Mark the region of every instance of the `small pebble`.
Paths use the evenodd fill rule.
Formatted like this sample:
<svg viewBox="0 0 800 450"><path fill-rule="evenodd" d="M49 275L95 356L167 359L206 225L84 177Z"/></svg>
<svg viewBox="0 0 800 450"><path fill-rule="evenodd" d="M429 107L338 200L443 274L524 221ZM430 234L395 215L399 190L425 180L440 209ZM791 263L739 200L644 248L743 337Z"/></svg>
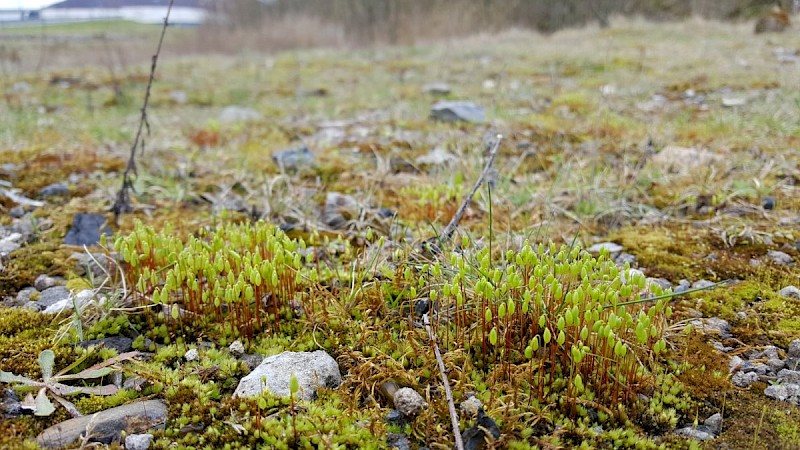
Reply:
<svg viewBox="0 0 800 450"><path fill-rule="evenodd" d="M190 362L195 361L199 359L199 354L197 350L198 349L190 349L185 353L184 358L186 361Z"/></svg>
<svg viewBox="0 0 800 450"><path fill-rule="evenodd" d="M245 350L244 346L240 340L235 340L234 342L230 344L229 349L230 353L234 355L240 355L244 354Z"/></svg>
<svg viewBox="0 0 800 450"><path fill-rule="evenodd" d="M762 207L766 210L772 210L776 207L776 202L775 198L770 196L767 196L762 199Z"/></svg>
<svg viewBox="0 0 800 450"><path fill-rule="evenodd" d="M413 389L406 387L398 389L394 396L394 402L396 409L407 417L411 418L415 417L424 410L427 404L421 396Z"/></svg>

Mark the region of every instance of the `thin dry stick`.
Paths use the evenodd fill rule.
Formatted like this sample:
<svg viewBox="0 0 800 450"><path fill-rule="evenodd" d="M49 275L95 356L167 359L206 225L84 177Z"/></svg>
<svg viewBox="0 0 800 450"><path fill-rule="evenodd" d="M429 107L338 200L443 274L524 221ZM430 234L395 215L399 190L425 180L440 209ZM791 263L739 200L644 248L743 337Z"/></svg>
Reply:
<svg viewBox="0 0 800 450"><path fill-rule="evenodd" d="M441 242L448 241L451 239L467 207L471 202L475 194L487 176L492 166L503 138L503 136L498 134L492 148L488 159L480 176L476 181L472 189L441 234L440 239Z"/></svg>
<svg viewBox="0 0 800 450"><path fill-rule="evenodd" d="M152 57L151 69L142 107L139 125L132 145L128 161L123 176L122 185L117 195L117 198L111 210L115 216L115 221L118 221L119 216L124 213L132 211L129 192L133 187L133 179L131 173L134 177L138 174L135 160L137 149L141 148L142 153L144 150L144 140L141 135L144 128L149 135L150 127L147 117L147 109L158 60L162 47L168 24L168 20L173 6L174 0L170 0L164 20L162 29L156 52Z"/></svg>
<svg viewBox="0 0 800 450"><path fill-rule="evenodd" d="M427 313L423 315L423 322L428 335L433 347L438 366L443 383L454 435L455 444L456 450L464 450L464 447L459 425L459 420L457 415L453 398L448 379L446 374L443 360L435 338L430 327L430 321Z"/></svg>

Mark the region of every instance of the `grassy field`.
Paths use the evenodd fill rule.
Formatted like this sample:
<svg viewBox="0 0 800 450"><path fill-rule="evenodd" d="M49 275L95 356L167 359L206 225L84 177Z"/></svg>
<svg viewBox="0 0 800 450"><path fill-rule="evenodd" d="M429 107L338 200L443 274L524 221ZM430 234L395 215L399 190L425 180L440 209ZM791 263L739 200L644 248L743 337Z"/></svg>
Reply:
<svg viewBox="0 0 800 450"><path fill-rule="evenodd" d="M129 236L137 221L183 241L228 224L267 220L314 251L293 269L304 279L286 300L287 317L271 330L240 327L248 353L273 354L322 348L338 360L345 382L299 409L300 439L292 431L288 402L264 394L263 402L230 398L237 381L247 372L225 349L236 333L206 322L152 334L153 321L171 322L130 308L147 304L164 279L147 289L135 288L141 268L123 265L131 295L82 319L79 333L69 316L44 321L39 314L7 309L0 324L0 370L38 377L34 362L40 350L54 346L62 368L83 354L73 347L80 337L113 335L109 328L153 338L159 348L137 343L138 350L155 352L152 358L125 370L148 379L153 387L108 398L83 395L76 403L84 414L143 397L165 399L170 407L166 430L156 432L155 447L218 448L385 447L388 433L407 433L412 447L452 448L453 437L439 373L427 334L409 318L416 301L440 298L442 311L432 316L457 405L473 392L501 430L496 448L800 448L799 407L765 397L763 380L744 390L729 383L730 356L775 345L783 350L800 335L800 300L779 296L776 291L799 282L800 208L800 34L752 35L752 24L725 24L694 20L680 23L619 22L606 29L565 30L548 36L516 31L412 47L182 57L169 50L159 66L148 113L150 132L138 161L134 210L112 226L115 236ZM33 199L50 183L66 182L70 192L34 210L37 237L2 261L0 296L14 297L41 273L64 276L74 289L94 283L79 276L68 257L76 249L60 244L76 212L106 212L112 205L137 124L149 67L126 57L126 43L116 41L99 55L86 55L92 66L69 65L54 71L17 70L8 61L1 81L0 178ZM645 276L680 282L739 280L737 284L642 304L637 299L661 292L635 277L622 281L605 254L592 262L571 250L606 241L619 243ZM427 252L421 242L440 234L485 166L488 149L496 135L503 135L488 190L484 185L469 204L453 244L442 243L442 254ZM405 427L384 422L392 403L378 392L388 379L421 392L429 407ZM597 307L605 321L610 310L625 318L617 334L630 353L602 350L602 325L583 334L568 305L583 313ZM23 447L44 428L68 417L61 409L48 418L22 417L0 423L0 447ZM430 107L439 100L469 100L486 108L487 123L442 123L429 119ZM724 414L723 432L714 440L699 444L672 433L718 412ZM544 299L523 311L524 286L515 286L512 273L530 277L525 240L538 252L536 267L552 275L527 284ZM271 156L302 144L314 153L314 163L297 171L282 172ZM685 329L688 320L699 317L729 320L733 337L727 340ZM634 304L613 307L597 300L578 301L577 287L610 289ZM348 196L333 224L324 205L331 192ZM248 120L225 121L223 110L231 105L259 113ZM654 328L641 342L633 332L640 309ZM199 363L183 363L182 353L205 342ZM448 84L450 92L437 97L423 88L434 81ZM779 265L766 255L778 250L794 258L794 265ZM156 34L158 30L120 25L113 33ZM588 344L590 363L569 351L578 342ZM448 156L440 164L418 159L437 149ZM105 350L91 354L80 368L112 356ZM123 288L119 281L101 287L111 298ZM729 355L714 349L715 339L735 348ZM249 431L239 435L224 421L238 421ZM0 196L2 212L16 205ZM0 224L9 226L14 219L3 213ZM76 34L106 32L80 27ZM458 282L465 302L455 302ZM535 339L544 348L527 352ZM462 432L474 423L461 417ZM201 431L181 431L196 423Z"/></svg>

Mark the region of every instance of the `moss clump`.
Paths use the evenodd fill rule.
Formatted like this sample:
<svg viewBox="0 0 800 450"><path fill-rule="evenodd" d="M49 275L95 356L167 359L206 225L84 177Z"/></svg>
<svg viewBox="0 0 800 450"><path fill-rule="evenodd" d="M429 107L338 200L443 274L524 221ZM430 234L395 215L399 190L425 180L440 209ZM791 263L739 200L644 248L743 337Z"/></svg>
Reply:
<svg viewBox="0 0 800 450"><path fill-rule="evenodd" d="M1 308L0 313L0 356L0 370L35 379L39 379L41 375L38 360L39 353L46 349L52 349L56 354L56 361L64 361L70 356L71 351L68 347L61 345L54 345L53 336L56 330L50 324L50 318L32 310L14 308Z"/></svg>

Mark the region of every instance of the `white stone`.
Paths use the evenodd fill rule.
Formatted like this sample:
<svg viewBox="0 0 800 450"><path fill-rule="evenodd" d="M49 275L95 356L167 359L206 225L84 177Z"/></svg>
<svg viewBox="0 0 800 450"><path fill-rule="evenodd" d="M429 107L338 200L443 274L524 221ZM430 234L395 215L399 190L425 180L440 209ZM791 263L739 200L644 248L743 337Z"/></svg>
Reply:
<svg viewBox="0 0 800 450"><path fill-rule="evenodd" d="M616 253L622 251L624 247L618 244L611 242L602 242L604 243L599 243L591 246L587 251L591 253L599 253L605 249L609 254Z"/></svg>
<svg viewBox="0 0 800 450"><path fill-rule="evenodd" d="M244 353L245 349L241 341L239 340L235 340L234 342L230 344L229 349L230 352L235 355L240 355Z"/></svg>
<svg viewBox="0 0 800 450"><path fill-rule="evenodd" d="M197 350L198 349L189 349L184 355L184 359L189 362L195 361L199 359L199 354Z"/></svg>
<svg viewBox="0 0 800 450"><path fill-rule="evenodd" d="M800 289L792 285L790 285L781 289L778 294L784 297L800 300Z"/></svg>
<svg viewBox="0 0 800 450"><path fill-rule="evenodd" d="M285 397L290 395L289 385L292 374L296 377L300 388L297 397L304 400L312 400L316 397L317 389L322 387L333 388L338 387L342 380L338 364L332 357L322 350L312 352L286 352L267 358L249 374L241 379L234 393L234 397L250 397L258 395L264 390L268 390L276 395Z"/></svg>
<svg viewBox="0 0 800 450"><path fill-rule="evenodd" d="M148 450L154 437L152 434L132 434L125 437L125 450Z"/></svg>

